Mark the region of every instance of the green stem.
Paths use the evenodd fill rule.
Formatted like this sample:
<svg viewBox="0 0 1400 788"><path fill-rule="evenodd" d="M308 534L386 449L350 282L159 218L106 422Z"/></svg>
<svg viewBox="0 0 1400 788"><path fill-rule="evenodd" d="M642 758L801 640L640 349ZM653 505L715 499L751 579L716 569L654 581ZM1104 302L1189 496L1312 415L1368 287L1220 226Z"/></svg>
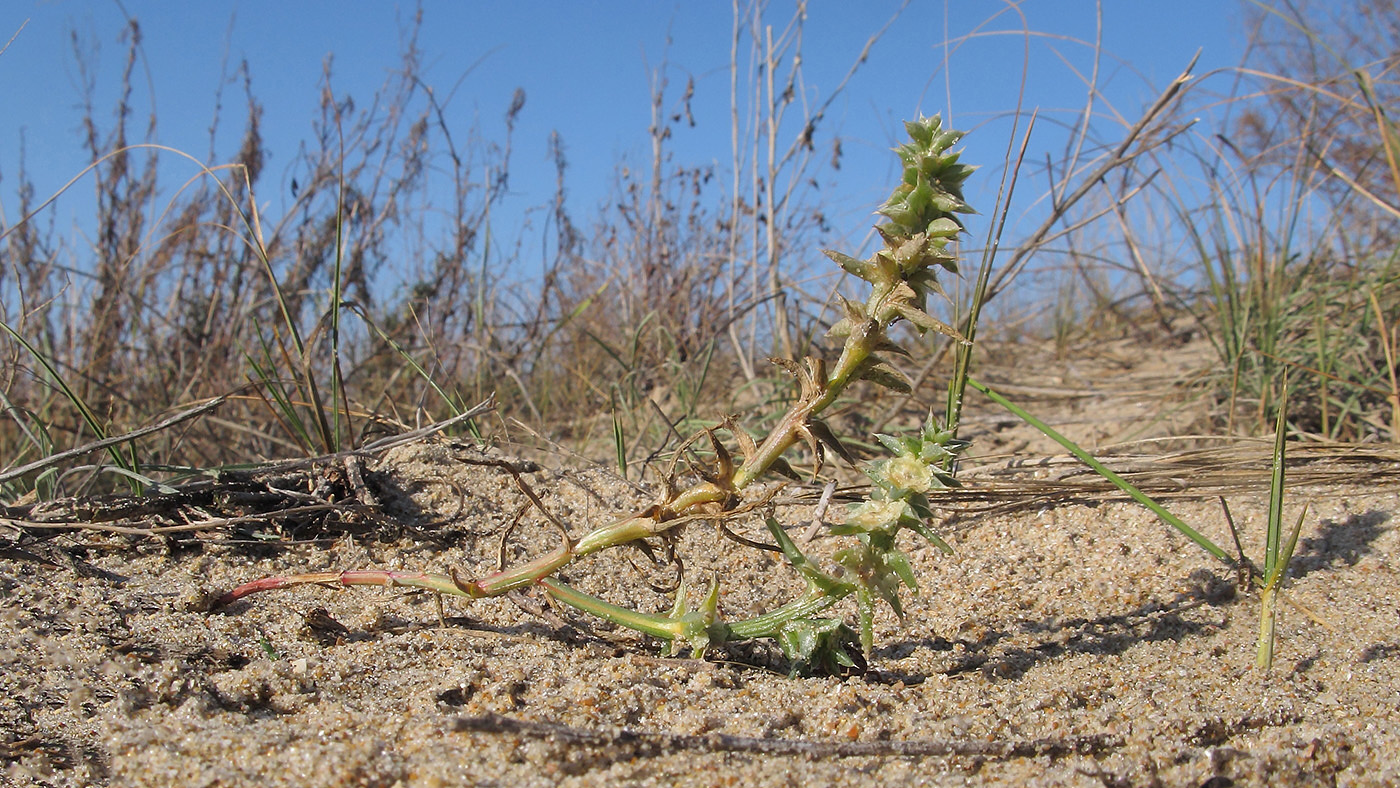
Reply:
<svg viewBox="0 0 1400 788"><path fill-rule="evenodd" d="M656 534L658 523L649 517L631 516L595 529L581 538L575 548L575 556L587 555L609 547L623 544Z"/></svg>
<svg viewBox="0 0 1400 788"><path fill-rule="evenodd" d="M736 470L731 480L731 484L736 491L744 489L771 467L773 463L798 441L798 428L812 412L808 405L799 401L793 406L774 430L757 449L753 457Z"/></svg>
<svg viewBox="0 0 1400 788"><path fill-rule="evenodd" d="M530 586L570 563L578 555L575 549L564 546L531 561L485 577L479 580L470 581L464 584L479 591L479 596L497 596L519 588Z"/></svg>
<svg viewBox="0 0 1400 788"><path fill-rule="evenodd" d="M556 579L547 577L537 581L552 597L571 606L626 627L666 640L687 639L689 634L688 629L693 625L688 621L655 614L648 614L619 606L573 588Z"/></svg>
<svg viewBox="0 0 1400 788"><path fill-rule="evenodd" d="M703 505L723 502L730 495L716 484L707 481L695 485L681 493L677 498L666 505L660 513L632 515L591 531L579 540L573 551L575 557L581 557L611 547L622 545L666 531L673 526L673 521L680 517L691 514L693 510Z"/></svg>
<svg viewBox="0 0 1400 788"><path fill-rule="evenodd" d="M884 325L874 320L869 320L854 329L846 341L834 369L825 381L817 381L823 388L812 400L804 396L794 403L774 430L751 457L735 472L731 483L735 490L742 490L763 474L790 448L797 442L800 431L812 416L830 406L853 380L860 366L874 351L877 338L884 335Z"/></svg>
<svg viewBox="0 0 1400 788"><path fill-rule="evenodd" d="M849 594L848 592L831 595L818 589L811 589L805 596L767 613L753 618L727 623L728 636L725 640L740 640L765 637L775 637L787 623L798 619L811 617L815 613L833 605Z"/></svg>
<svg viewBox="0 0 1400 788"><path fill-rule="evenodd" d="M1256 656L1256 669L1267 672L1271 669L1274 653L1276 614L1276 600L1278 588L1272 585L1267 585L1261 589L1261 605L1260 626Z"/></svg>
<svg viewBox="0 0 1400 788"><path fill-rule="evenodd" d="M838 359L826 384L822 397L814 404L813 412L819 412L831 404L855 378L858 369L874 351L877 341L884 336L889 323L894 321L879 321L871 319L853 328L843 347L842 354Z"/></svg>
<svg viewBox="0 0 1400 788"><path fill-rule="evenodd" d="M644 613L616 605L576 589L554 578L546 577L537 581L555 599L578 609L612 622L664 640L693 640L699 625L695 620ZM813 588L803 597L760 616L735 622L716 621L704 627L710 642L716 644L732 641L777 636L786 624L797 619L807 618L839 601L849 593L831 595Z"/></svg>

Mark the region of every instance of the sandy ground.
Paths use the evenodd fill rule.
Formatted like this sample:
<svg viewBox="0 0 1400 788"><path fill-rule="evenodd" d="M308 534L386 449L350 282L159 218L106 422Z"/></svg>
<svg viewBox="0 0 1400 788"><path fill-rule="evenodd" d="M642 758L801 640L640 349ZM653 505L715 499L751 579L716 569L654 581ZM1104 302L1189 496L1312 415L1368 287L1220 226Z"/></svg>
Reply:
<svg viewBox="0 0 1400 788"><path fill-rule="evenodd" d="M959 503L945 530L956 556L908 543L923 593L908 599L904 625L886 610L878 620L875 657L864 676L789 678L775 647L738 645L705 660L660 658L658 644L574 612L542 610L538 591L511 599L447 600L441 620L433 597L399 590L304 587L253 596L215 614L205 612L210 595L261 575L368 567L485 573L495 564L499 534L521 506L522 494L499 468L464 463L452 445L431 443L400 448L365 464L365 482L383 502L383 520L311 533L268 527L158 539L78 531L42 540L5 532L0 554L0 783L21 785L285 786L575 785L1400 785L1400 583L1396 573L1398 482L1386 475L1366 484L1301 471L1288 499L1290 518L1310 504L1281 622L1275 668L1264 676L1252 667L1260 601L1236 591L1229 571L1139 506L1091 494ZM1118 440L1128 424L1150 422L1155 435L1176 429L1153 370L1129 359L1117 388L1105 392L1102 372L1063 366L1060 379L1035 382L1062 393L1039 400L1024 386L1021 394L1095 445ZM694 524L676 546L690 578L722 577L723 611L734 618L787 600L800 584L779 560L717 539L711 527ZM576 531L648 502L647 495L602 470L545 469L526 477L552 511ZM1066 490L1063 463L1036 464L1055 449L981 405L969 429L981 446L1015 451L967 474L968 487L1030 482ZM671 601L648 586L669 579L635 550L616 550L569 568L564 576L583 590L659 612ZM1220 544L1231 544L1213 488L1185 470L1169 506ZM1252 555L1260 554L1266 500L1258 467L1225 492ZM554 546L549 530L528 518L506 548L512 561ZM811 514L795 503L779 511L797 534ZM987 375L1015 389L1015 375Z"/></svg>

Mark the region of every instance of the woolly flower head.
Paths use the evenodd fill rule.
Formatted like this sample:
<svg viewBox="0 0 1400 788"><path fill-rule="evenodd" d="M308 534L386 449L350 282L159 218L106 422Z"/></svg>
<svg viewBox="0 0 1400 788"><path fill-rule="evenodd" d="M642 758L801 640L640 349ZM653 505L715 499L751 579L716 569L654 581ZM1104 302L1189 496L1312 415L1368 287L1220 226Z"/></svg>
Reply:
<svg viewBox="0 0 1400 788"><path fill-rule="evenodd" d="M902 490L917 493L926 493L933 486L934 478L932 468L918 457L907 455L902 455L882 462L879 474L894 490Z"/></svg>
<svg viewBox="0 0 1400 788"><path fill-rule="evenodd" d="M866 500L853 506L848 510L845 524L848 528L861 531L887 530L908 514L908 504L902 500Z"/></svg>

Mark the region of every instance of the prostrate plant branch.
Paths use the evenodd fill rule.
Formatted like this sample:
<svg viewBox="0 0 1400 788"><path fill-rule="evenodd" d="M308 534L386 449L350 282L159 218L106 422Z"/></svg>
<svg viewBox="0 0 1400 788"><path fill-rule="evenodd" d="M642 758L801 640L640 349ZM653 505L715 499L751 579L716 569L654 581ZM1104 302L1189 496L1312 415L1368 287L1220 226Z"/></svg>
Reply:
<svg viewBox="0 0 1400 788"><path fill-rule="evenodd" d="M962 184L973 170L949 150L963 135L942 128L938 115L905 124L911 140L895 150L903 164L902 180L878 212L887 220L876 227L884 246L865 261L832 250L826 253L847 272L872 285L864 303L841 299L844 315L829 331L845 343L831 371L821 358L774 359L797 379L799 396L761 444L731 420L703 432L715 456L712 468L699 470L700 479L682 490L668 477L662 502L592 531L574 542L561 528L561 546L533 561L478 579L419 572L361 571L265 578L236 588L215 601L218 607L259 591L310 583L415 587L470 598L490 597L536 583L561 602L670 642L673 652L687 647L698 653L715 643L760 637L775 637L797 670L815 667L838 672L858 667L848 647L855 635L841 620L812 617L847 596L855 595L863 655L872 651L874 601L883 600L902 616L899 587L917 588L907 557L894 546L897 534L907 527L946 551L948 547L927 525L932 516L927 492L952 484L953 461L965 445L930 419L914 437L876 436L896 456L870 465L866 471L874 483L870 497L848 509L844 523L831 527L832 534L851 537L854 543L833 556L841 568L830 574L804 555L774 518L766 518L768 530L790 563L808 583L806 594L768 613L742 621L718 620L719 585L715 579L698 610L689 611L683 584L670 615L661 616L630 610L580 592L551 576L560 569L589 554L661 534L697 519L724 519L752 509L740 494L771 470L790 470L782 456L800 442L810 448L819 469L826 449L853 459L828 426L817 417L853 383L863 380L908 394L912 384L884 356L909 354L889 337L889 327L904 319L920 333L932 330L962 338L925 310L929 294L943 295L936 269L957 273L957 256L947 247L963 229L956 214L972 212L962 197ZM715 431L730 432L742 457L738 465ZM517 474L521 490L543 508Z"/></svg>

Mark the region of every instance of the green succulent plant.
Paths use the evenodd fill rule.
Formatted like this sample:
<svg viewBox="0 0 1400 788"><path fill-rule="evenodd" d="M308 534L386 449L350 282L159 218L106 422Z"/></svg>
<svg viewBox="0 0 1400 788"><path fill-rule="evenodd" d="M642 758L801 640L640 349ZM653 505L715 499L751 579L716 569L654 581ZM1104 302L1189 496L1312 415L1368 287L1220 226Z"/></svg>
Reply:
<svg viewBox="0 0 1400 788"><path fill-rule="evenodd" d="M889 359L909 354L891 337L890 329L903 320L921 334L934 330L965 342L956 330L928 313L929 296L945 294L938 280L939 269L956 274L958 259L952 244L964 227L957 215L973 212L961 196L963 183L972 171L951 148L963 135L944 128L936 116L905 123L910 140L895 150L903 164L901 181L877 212L887 220L876 226L882 246L865 260L830 250L827 254L847 272L871 286L863 302L841 298L843 314L828 333L843 342L839 357L831 364L818 357L774 360L795 378L799 394L762 441L730 420L697 436L708 441L715 460L686 486L669 477L661 502L574 539L565 536L559 548L525 564L479 579L420 572L365 571L320 573L260 579L228 592L215 604L222 605L259 591L307 583L365 584L416 587L469 598L489 597L537 584L561 602L667 641L672 654L687 648L696 654L724 642L757 638L775 639L798 673L816 670L839 673L862 669L871 654L876 601L887 603L902 619L901 589L918 590L910 560L897 545L900 534L908 529L949 553L952 549L931 529L933 490L953 486L956 456L968 445L931 418L913 435L875 437L893 454L865 466L872 485L866 499L845 509L843 520L829 527L831 536L847 538L852 544L835 552L829 571L803 552L774 518L765 518L766 527L790 566L807 581L803 595L769 612L743 620L725 621L719 613L720 583L713 579L700 607L691 611L683 585L668 615L634 611L578 591L553 576L561 569L591 553L666 533L696 519L715 519L751 511L763 501L744 500L747 488L773 471L791 471L783 455L799 443L808 446L820 467L826 450L854 459L820 415L852 384L863 381L908 393L913 384ZM847 597L854 597L859 634L839 618L817 615ZM737 445L738 458L716 433L726 431Z"/></svg>

